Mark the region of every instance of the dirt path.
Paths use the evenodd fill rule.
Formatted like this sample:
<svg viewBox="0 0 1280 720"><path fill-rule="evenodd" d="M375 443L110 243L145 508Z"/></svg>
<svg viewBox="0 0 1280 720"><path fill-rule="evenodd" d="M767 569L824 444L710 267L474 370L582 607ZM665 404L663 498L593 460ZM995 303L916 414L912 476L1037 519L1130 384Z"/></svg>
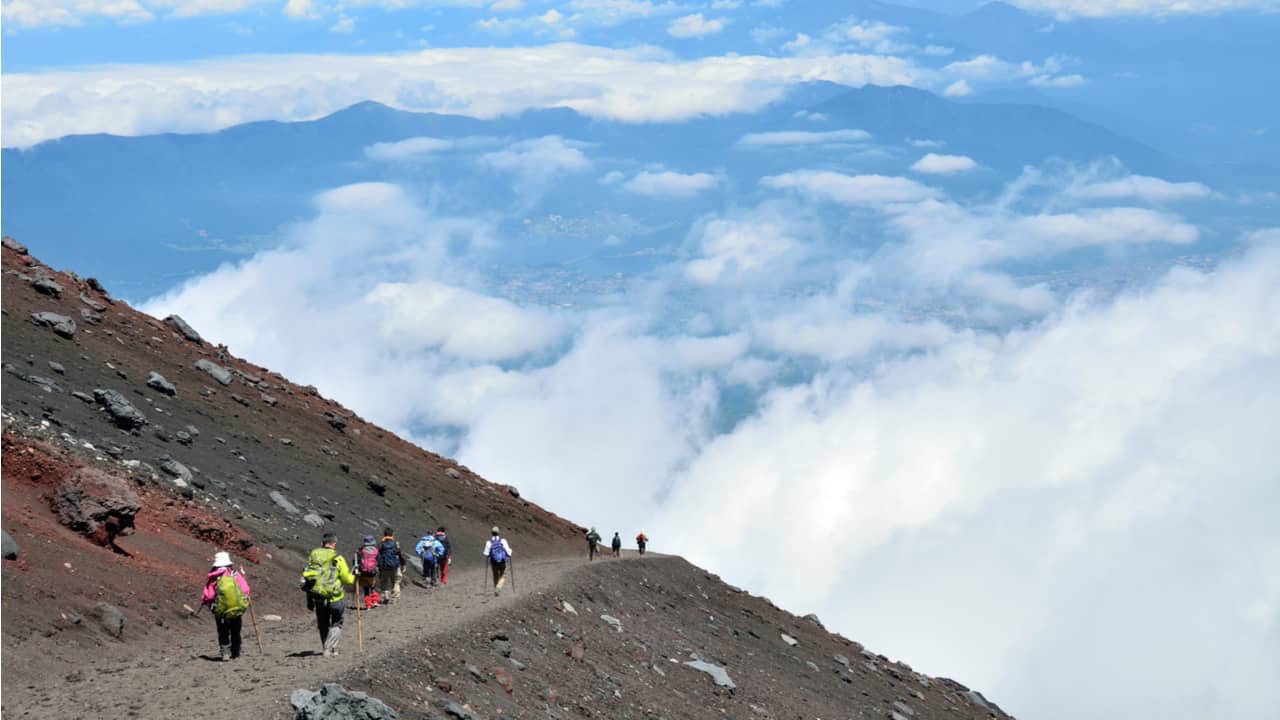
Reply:
<svg viewBox="0 0 1280 720"><path fill-rule="evenodd" d="M357 654L357 620L355 610L347 610L339 658L323 658L312 612L306 611L304 595L298 593L296 607L256 607L266 654L259 655L249 618L244 621L242 658L230 663L217 662L218 649L213 622L206 609L208 634L180 638L173 647L122 665L85 663L75 681L60 677L45 686L4 697L4 716L17 718L120 717L146 718L227 717L293 718L287 696L298 687L317 687L349 671L360 669L382 655L412 643L428 643L432 636L519 602L522 598L555 584L569 570L584 565L584 557L516 562L515 567L516 592L509 585L495 598L481 567L451 573L449 585L427 589L414 584L417 574L409 568L399 604L362 613L365 654ZM272 613L283 618L270 623L261 617Z"/></svg>

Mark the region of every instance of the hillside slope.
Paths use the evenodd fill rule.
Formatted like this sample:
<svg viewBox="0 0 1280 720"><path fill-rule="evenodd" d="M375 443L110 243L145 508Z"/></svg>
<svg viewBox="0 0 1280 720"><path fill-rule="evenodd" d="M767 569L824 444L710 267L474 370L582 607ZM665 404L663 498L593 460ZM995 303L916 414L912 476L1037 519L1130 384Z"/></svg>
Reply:
<svg viewBox="0 0 1280 720"><path fill-rule="evenodd" d="M386 699L406 717L442 717L444 702L466 704L476 717L892 717L1006 717L958 683L927 678L734 588L676 558L653 557L583 566L581 528L450 461L412 446L308 388L234 356L174 323L149 317L111 298L96 281L46 267L7 237L3 251L3 526L16 545L16 558L3 561L3 712L18 717L182 717L214 704L229 716L289 717L288 691L334 679ZM310 616L295 585L304 554L326 529L338 533L341 551L350 552L361 537L393 525L404 543L440 523L448 526L457 550L453 583L430 590L407 579L403 604L364 617L365 654L356 655L355 633L348 634L340 660L320 658ZM252 580L267 653L259 656L246 624L246 656L237 666L212 665L217 649L208 615L191 616L209 559L216 549L230 549ZM495 598L485 590L478 549L492 524L501 525L518 552L517 593ZM136 515L89 523L72 521L89 496L138 508ZM695 656L726 668L739 687L730 693L684 663ZM220 378L196 366L211 362Z"/></svg>

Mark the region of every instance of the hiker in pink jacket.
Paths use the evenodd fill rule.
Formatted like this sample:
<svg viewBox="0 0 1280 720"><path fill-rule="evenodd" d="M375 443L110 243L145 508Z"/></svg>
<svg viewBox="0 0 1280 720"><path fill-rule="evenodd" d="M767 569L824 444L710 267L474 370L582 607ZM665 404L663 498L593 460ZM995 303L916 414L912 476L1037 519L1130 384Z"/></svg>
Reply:
<svg viewBox="0 0 1280 720"><path fill-rule="evenodd" d="M229 553L222 551L216 553L202 595L201 605L210 605L217 628L221 661L228 661L239 657L241 649L241 634L242 618L249 605L250 588L244 577L232 569Z"/></svg>

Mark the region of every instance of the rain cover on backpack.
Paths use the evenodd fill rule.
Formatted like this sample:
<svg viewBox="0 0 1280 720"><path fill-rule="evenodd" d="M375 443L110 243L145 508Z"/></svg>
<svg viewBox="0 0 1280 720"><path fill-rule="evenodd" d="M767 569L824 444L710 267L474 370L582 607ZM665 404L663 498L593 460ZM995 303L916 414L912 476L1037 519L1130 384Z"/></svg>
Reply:
<svg viewBox="0 0 1280 720"><path fill-rule="evenodd" d="M378 564L379 550L376 545L366 545L361 547L359 557L359 570L363 576L377 575L379 571Z"/></svg>

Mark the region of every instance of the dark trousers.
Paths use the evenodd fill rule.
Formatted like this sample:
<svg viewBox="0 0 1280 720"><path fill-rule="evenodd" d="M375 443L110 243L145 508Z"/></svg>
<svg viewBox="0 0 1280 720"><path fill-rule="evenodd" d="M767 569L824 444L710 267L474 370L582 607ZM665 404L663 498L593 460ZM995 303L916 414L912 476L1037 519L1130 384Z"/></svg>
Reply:
<svg viewBox="0 0 1280 720"><path fill-rule="evenodd" d="M241 650L241 641L242 617L228 618L219 618L215 616L215 620L220 648L230 646L231 658L239 657Z"/></svg>
<svg viewBox="0 0 1280 720"><path fill-rule="evenodd" d="M644 542L639 542L638 545L639 554L643 554L645 553L646 543Z"/></svg>
<svg viewBox="0 0 1280 720"><path fill-rule="evenodd" d="M505 575L508 564L506 561L501 562L491 561L491 565L493 576L494 587L500 589L503 585L505 581Z"/></svg>
<svg viewBox="0 0 1280 720"><path fill-rule="evenodd" d="M423 576L431 585L435 585L437 580L437 572L438 568L437 564L434 560L430 561L423 560Z"/></svg>
<svg viewBox="0 0 1280 720"><path fill-rule="evenodd" d="M589 543L589 560L593 560L598 551L597 543Z"/></svg>
<svg viewBox="0 0 1280 720"><path fill-rule="evenodd" d="M330 627L341 628L343 624L345 605L345 598L331 602L317 601L315 609L318 630L322 644L328 639Z"/></svg>

